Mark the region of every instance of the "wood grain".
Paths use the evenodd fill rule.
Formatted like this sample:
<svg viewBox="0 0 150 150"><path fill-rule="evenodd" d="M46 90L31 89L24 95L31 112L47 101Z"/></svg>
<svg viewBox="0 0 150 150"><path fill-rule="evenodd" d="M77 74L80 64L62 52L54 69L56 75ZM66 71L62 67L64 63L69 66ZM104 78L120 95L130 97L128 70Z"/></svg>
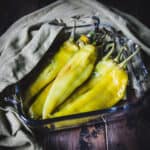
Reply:
<svg viewBox="0 0 150 150"><path fill-rule="evenodd" d="M150 135L150 120L143 119L143 115L148 112L146 111L148 107L146 103L146 107L135 109L131 111L126 112L122 112L105 117L106 122L108 122L107 124L103 123L97 123L93 125L88 126L84 126L72 129L68 129L61 131L50 133L44 134L44 136L39 136L39 140L43 146L44 150L50 150L48 149L57 150L142 150L144 146L144 150L149 150L150 148L150 141L149 143Z"/></svg>

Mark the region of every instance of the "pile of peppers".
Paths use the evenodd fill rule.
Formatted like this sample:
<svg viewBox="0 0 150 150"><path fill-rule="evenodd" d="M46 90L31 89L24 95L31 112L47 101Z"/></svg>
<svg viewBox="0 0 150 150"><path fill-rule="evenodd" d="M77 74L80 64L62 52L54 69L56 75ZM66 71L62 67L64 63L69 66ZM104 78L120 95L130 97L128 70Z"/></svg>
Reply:
<svg viewBox="0 0 150 150"><path fill-rule="evenodd" d="M127 87L130 83L135 90L137 97L140 96L144 88L137 89L137 85L138 78L135 77L133 67L130 62L136 57L135 62L138 58L138 62L142 59L139 50L141 49L130 40L129 40L121 33L116 31L111 27L106 27L102 26L98 30L92 31L87 34L81 35L76 41L71 33L70 38L62 44L51 59L50 63L37 75L36 79L31 83L27 89L24 94L24 98L23 105L27 112L30 117L34 119L43 119L52 118L85 112L104 109L109 108L116 104L125 98L127 94ZM142 76L141 80L144 81L147 74L145 66L141 60L143 68L144 72ZM77 122L80 123L84 123L84 120ZM57 124L58 127L64 124ZM140 83L138 81L139 87Z"/></svg>

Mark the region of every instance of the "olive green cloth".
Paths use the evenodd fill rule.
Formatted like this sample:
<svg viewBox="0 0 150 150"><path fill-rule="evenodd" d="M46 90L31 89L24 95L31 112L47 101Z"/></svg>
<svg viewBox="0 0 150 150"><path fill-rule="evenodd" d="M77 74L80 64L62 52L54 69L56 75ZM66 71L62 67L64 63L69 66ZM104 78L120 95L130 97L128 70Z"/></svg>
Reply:
<svg viewBox="0 0 150 150"><path fill-rule="evenodd" d="M129 38L140 45L147 54L150 55L150 30L136 19L129 15L112 8L109 8L96 1L86 0L60 0L45 7L22 18L11 26L0 38L0 92L2 93L5 88L10 85L19 81L31 71L37 64L42 58L45 53L49 50L51 50L51 46L53 42L57 37L57 36L63 28L62 26L57 26L51 23L61 23L61 19L68 26L73 25L73 21L72 17L77 16L81 16L81 20L76 22L78 25L90 23L89 16L95 15L100 17L102 23L109 24L120 30ZM0 149L7 150L36 150L41 149L40 145L36 141L32 132L20 119L15 109L8 107L3 108L1 105L0 110ZM1 98L0 101L4 101Z"/></svg>

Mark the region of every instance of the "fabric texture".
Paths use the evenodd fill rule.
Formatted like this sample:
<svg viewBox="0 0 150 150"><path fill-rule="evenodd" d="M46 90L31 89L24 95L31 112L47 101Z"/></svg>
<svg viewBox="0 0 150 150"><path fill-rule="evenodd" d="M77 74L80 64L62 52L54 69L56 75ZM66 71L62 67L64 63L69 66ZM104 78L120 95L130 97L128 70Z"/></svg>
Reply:
<svg viewBox="0 0 150 150"><path fill-rule="evenodd" d="M72 18L75 16L81 16L82 20L77 22L78 25L89 23L87 17L95 15L100 17L102 23L106 24L110 24L114 27L122 31L128 38L133 40L136 43L140 45L147 55L150 55L150 30L136 19L134 17L119 11L114 8L109 8L100 3L95 0L92 1L88 0L78 0L74 1L68 0L60 0L45 7L22 18L12 25L0 38L0 92L2 93L5 88L19 81L31 72L32 70L42 58L46 52L51 50L51 47L54 40L56 40L58 34L63 30L63 26L56 26L54 22L61 23L61 19L68 26L72 26L73 24ZM32 132L26 125L22 122L17 114L16 110L10 107L4 107L0 106L0 149L29 150L37 150L41 148L36 141ZM1 98L0 101L4 101Z"/></svg>

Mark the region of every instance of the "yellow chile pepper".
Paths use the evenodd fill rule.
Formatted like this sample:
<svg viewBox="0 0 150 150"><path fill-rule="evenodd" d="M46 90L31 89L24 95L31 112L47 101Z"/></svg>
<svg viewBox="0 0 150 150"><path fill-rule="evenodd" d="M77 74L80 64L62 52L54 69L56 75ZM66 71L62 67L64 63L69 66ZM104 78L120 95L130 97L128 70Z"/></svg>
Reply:
<svg viewBox="0 0 150 150"><path fill-rule="evenodd" d="M28 113L31 118L37 119L42 118L42 116L43 106L46 100L46 98L50 89L52 85L52 81L48 86L43 89L45 90L43 90L36 96L34 101L30 107ZM80 43L84 44L82 43L87 44L89 42L87 37L83 35L79 38L78 44L79 43L80 45Z"/></svg>
<svg viewBox="0 0 150 150"><path fill-rule="evenodd" d="M61 109L67 105L71 102L72 102L78 98L76 97L78 97L83 94L85 93L94 87L101 78L102 75L103 77L103 73L105 75L107 70L109 69L107 68L111 69L109 68L113 67L114 63L112 59L109 59L109 58L113 52L114 50L114 45L114 44L110 46L112 46L111 49L105 57L103 57L102 61L99 61L95 67L95 68L90 78L75 91L68 99L66 99L64 103L58 107L56 111L60 110ZM116 59L118 57L117 55Z"/></svg>
<svg viewBox="0 0 150 150"><path fill-rule="evenodd" d="M35 119L39 119L40 118L41 120L42 116L43 106L44 104L49 91L52 85L52 83L50 83L47 87L43 88L45 89L41 91L40 94L37 95L37 97L31 106L30 105L29 111L30 112L28 112L30 117Z"/></svg>
<svg viewBox="0 0 150 150"><path fill-rule="evenodd" d="M58 51L51 60L50 64L44 68L42 72L38 75L36 79L29 87L25 93L25 97L24 106L26 109L29 105L30 100L37 94L39 93L42 88L43 88L49 83L54 80L58 73L61 69L68 61L78 50L79 49L77 45L74 42L72 38L70 38L70 39L63 43L63 44Z"/></svg>
<svg viewBox="0 0 150 150"><path fill-rule="evenodd" d="M50 83L47 87L43 88L45 89L41 91L37 96L32 104L29 109L29 115L31 118L38 119L42 117L42 114L43 106L46 100L46 98L50 89L52 85L52 83Z"/></svg>
<svg viewBox="0 0 150 150"><path fill-rule="evenodd" d="M139 51L137 51L134 53L125 60L122 63L118 64L112 60L103 60L107 62L103 63L102 63L105 70L99 80L95 85L95 86L88 90L86 92L79 96L74 100L70 103L69 103L64 107L62 108L57 112L52 115L52 117L64 116L66 115L73 114L90 111L103 109L111 107L123 98L125 94L126 89L128 82L128 76L126 72L123 68L126 63Z"/></svg>
<svg viewBox="0 0 150 150"><path fill-rule="evenodd" d="M59 105L64 102L65 99L78 87L85 81L86 81L91 74L93 70L96 59L96 47L92 45L88 44L80 48L80 49L68 62L61 70L53 83L53 84L46 99L46 101L43 108L43 113L42 118L44 119L49 118L52 113L56 108Z"/></svg>

